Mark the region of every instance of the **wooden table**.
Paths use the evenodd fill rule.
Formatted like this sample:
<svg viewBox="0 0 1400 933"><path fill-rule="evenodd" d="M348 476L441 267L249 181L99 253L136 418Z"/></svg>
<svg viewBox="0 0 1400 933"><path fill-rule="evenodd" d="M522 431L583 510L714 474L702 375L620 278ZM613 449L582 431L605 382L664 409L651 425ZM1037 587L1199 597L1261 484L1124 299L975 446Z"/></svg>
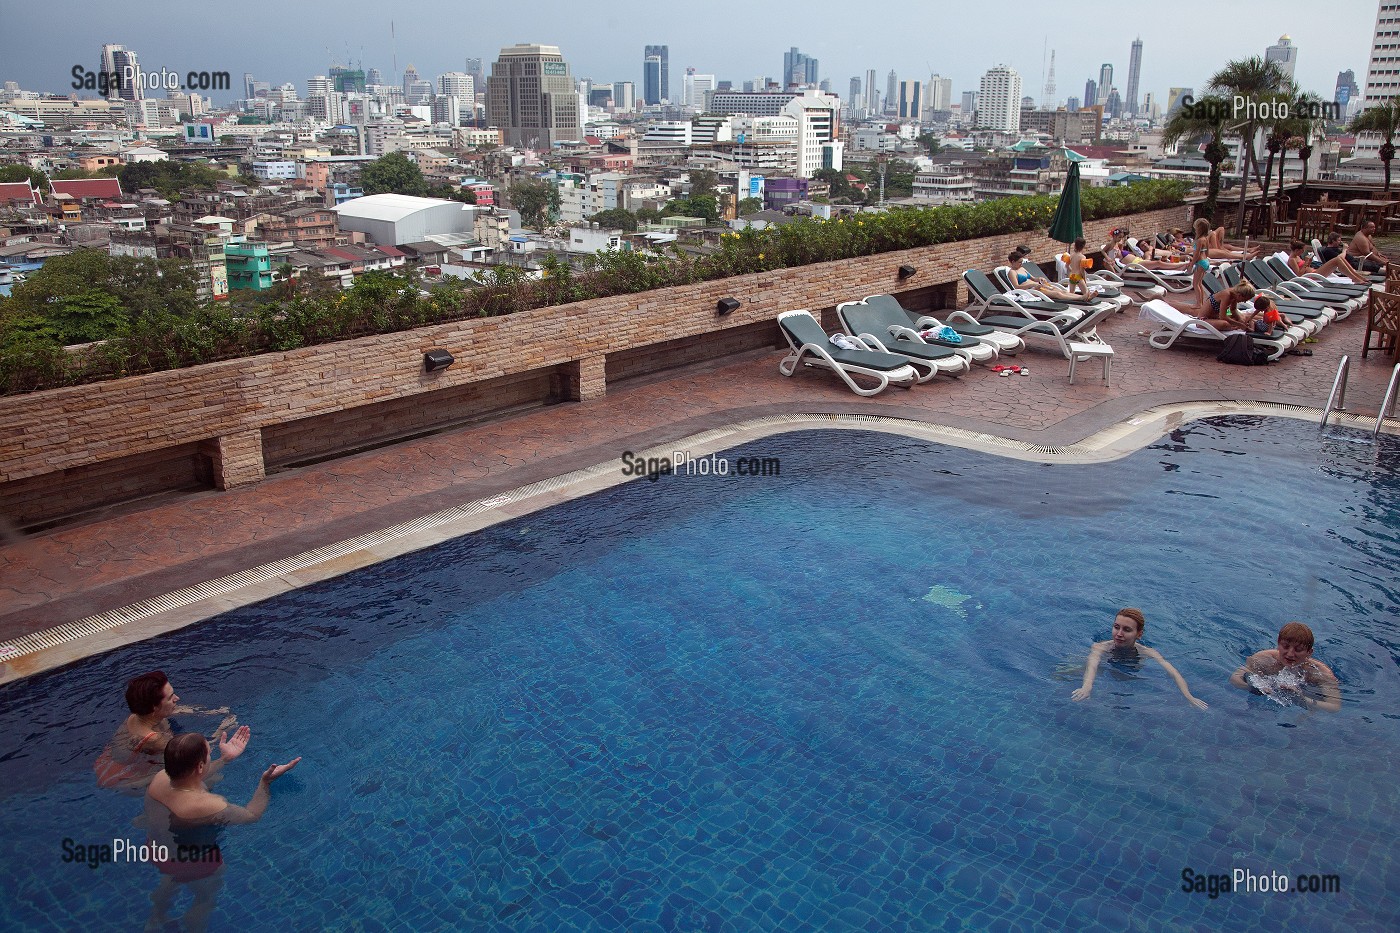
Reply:
<svg viewBox="0 0 1400 933"><path fill-rule="evenodd" d="M1384 226L1384 221L1388 219L1396 208L1400 206L1400 202L1388 200L1370 199L1354 199L1344 202L1344 206L1347 210L1348 222L1359 228L1369 219L1376 220L1378 227Z"/></svg>

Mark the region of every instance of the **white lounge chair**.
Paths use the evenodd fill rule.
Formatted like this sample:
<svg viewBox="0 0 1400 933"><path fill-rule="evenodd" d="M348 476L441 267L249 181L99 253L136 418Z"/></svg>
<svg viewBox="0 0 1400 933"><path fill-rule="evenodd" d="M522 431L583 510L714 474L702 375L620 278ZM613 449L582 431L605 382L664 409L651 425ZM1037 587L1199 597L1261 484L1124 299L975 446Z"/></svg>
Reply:
<svg viewBox="0 0 1400 933"><path fill-rule="evenodd" d="M970 371L972 359L967 353L925 341L913 328L909 327L902 312L896 318L885 309L870 306L862 302L843 302L836 307L837 315L846 333L856 338L868 349L905 357L920 375L919 382L925 382L940 374L956 377ZM980 347L985 357L994 358L995 352L991 347Z"/></svg>
<svg viewBox="0 0 1400 933"><path fill-rule="evenodd" d="M1208 322L1175 308L1163 300L1157 299L1143 303L1139 318L1156 323L1158 328L1148 335L1148 343L1156 349L1170 349L1180 338L1191 338L1223 343L1226 335ZM1275 339L1253 335L1255 343L1269 350L1269 360L1277 359L1297 344L1292 336Z"/></svg>
<svg viewBox="0 0 1400 933"><path fill-rule="evenodd" d="M925 344L950 350L971 363L988 364L996 361L1001 351L1000 342L995 339L984 339L984 336L997 337L997 331L974 324L952 329L956 339L925 335L927 331L941 329L941 323L918 328L915 318L892 295L872 295L859 302L847 302L837 306L837 313L849 333L856 317L865 317L872 327L877 327L883 343L891 338L909 340L916 339ZM851 315L845 316L841 310L845 307L851 307ZM890 352L903 352L900 348L886 345ZM981 333L965 333L964 330L977 330Z"/></svg>
<svg viewBox="0 0 1400 933"><path fill-rule="evenodd" d="M830 344L830 337L812 315L806 309L781 313L777 320L792 352L779 363L779 371L786 376L793 377L799 365L831 369L855 393L862 396L874 396L892 384L908 389L918 381L919 376L906 357L865 349L843 349ZM860 375L874 379L878 384L873 388L862 388L851 376Z"/></svg>

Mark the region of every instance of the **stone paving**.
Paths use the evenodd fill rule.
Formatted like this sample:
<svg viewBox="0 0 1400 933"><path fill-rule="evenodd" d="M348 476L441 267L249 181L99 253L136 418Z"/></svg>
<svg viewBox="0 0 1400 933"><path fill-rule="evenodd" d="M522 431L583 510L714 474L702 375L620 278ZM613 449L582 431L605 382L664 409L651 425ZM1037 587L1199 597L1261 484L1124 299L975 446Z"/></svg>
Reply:
<svg viewBox="0 0 1400 933"><path fill-rule="evenodd" d="M1075 385L1067 384L1068 363L1049 349L1032 347L1017 358L1032 374L1003 379L982 367L956 381L943 378L907 391L893 388L870 400L856 396L831 374L811 369L785 379L776 368L782 352L762 352L611 386L603 399L557 405L275 475L255 486L172 497L12 542L0 549L0 641L148 598L620 456L623 451L676 441L704 430L779 412L877 414L963 428L1044 445L1065 446L1155 405L1189 401L1268 401L1322 408L1343 353L1352 356L1349 409L1375 414L1391 371L1391 360L1360 357L1365 309L1324 331L1312 357L1287 357L1265 368L1218 365L1212 349L1152 350L1141 334L1147 328L1132 308L1099 327L1116 352L1110 386L1101 385L1099 363L1081 364Z"/></svg>

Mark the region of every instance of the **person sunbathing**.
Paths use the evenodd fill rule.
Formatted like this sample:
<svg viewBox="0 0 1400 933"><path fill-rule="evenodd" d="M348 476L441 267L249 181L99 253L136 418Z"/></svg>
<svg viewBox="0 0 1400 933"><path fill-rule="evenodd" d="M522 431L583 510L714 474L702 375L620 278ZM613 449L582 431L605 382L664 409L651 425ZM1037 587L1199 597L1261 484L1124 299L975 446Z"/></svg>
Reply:
<svg viewBox="0 0 1400 933"><path fill-rule="evenodd" d="M1096 293L1092 291L1079 295L1051 283L1046 279L1033 276L1023 268L1024 257L1018 252L1013 251L1007 258L1011 278L1014 288L1038 292L1055 301L1081 302L1095 297Z"/></svg>
<svg viewBox="0 0 1400 933"><path fill-rule="evenodd" d="M1260 253L1259 247L1256 245L1247 249L1229 244L1225 238L1225 230L1223 226L1210 229L1209 222L1205 220L1207 254L1212 259L1246 259L1257 258ZM1197 231L1204 217L1197 220Z"/></svg>
<svg viewBox="0 0 1400 933"><path fill-rule="evenodd" d="M1157 650L1138 643L1145 628L1145 617L1140 609L1130 607L1119 610L1114 620L1111 639L1095 643L1088 654L1082 685L1070 695L1075 702L1089 699L1101 660L1107 655L1112 661L1135 661L1142 657L1154 660L1163 667L1186 699L1197 708L1204 710L1208 708L1208 704L1193 696L1184 678Z"/></svg>
<svg viewBox="0 0 1400 933"><path fill-rule="evenodd" d="M1321 265L1317 269L1308 271L1315 271L1323 275L1342 275L1348 277L1357 284L1372 285L1371 279L1350 263L1342 244L1342 234L1334 232L1328 236L1327 243L1316 254ZM1294 241L1295 245L1301 247L1301 241ZM1290 250L1290 267L1292 255Z"/></svg>
<svg viewBox="0 0 1400 933"><path fill-rule="evenodd" d="M1106 257L1111 257L1125 268L1138 267L1160 271L1179 272L1185 271L1188 267L1186 263L1144 258L1127 246L1121 234L1115 235L1111 234L1109 242L1104 246L1104 253Z"/></svg>
<svg viewBox="0 0 1400 933"><path fill-rule="evenodd" d="M1245 282L1225 289L1213 295L1207 296L1206 305L1195 315L1222 332L1251 330L1254 316L1254 311L1241 311L1238 306L1243 303L1252 301L1255 295L1255 289Z"/></svg>

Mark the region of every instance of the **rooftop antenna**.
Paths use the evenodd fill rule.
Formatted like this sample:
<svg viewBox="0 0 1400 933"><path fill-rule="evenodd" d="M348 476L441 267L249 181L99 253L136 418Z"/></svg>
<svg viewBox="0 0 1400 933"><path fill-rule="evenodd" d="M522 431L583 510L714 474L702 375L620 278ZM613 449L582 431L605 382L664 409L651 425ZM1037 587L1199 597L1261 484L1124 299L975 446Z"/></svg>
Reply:
<svg viewBox="0 0 1400 933"><path fill-rule="evenodd" d="M1048 35L1043 39L1042 62L1042 86L1043 88L1046 76L1046 52L1048 48ZM1042 100L1042 107L1044 105Z"/></svg>
<svg viewBox="0 0 1400 933"><path fill-rule="evenodd" d="M1053 109L1056 104L1055 63L1055 50L1050 50L1049 67L1043 91L1042 109Z"/></svg>
<svg viewBox="0 0 1400 933"><path fill-rule="evenodd" d="M392 63L392 70L394 75L398 76L396 48L396 36L394 22L391 18L391 41Z"/></svg>

